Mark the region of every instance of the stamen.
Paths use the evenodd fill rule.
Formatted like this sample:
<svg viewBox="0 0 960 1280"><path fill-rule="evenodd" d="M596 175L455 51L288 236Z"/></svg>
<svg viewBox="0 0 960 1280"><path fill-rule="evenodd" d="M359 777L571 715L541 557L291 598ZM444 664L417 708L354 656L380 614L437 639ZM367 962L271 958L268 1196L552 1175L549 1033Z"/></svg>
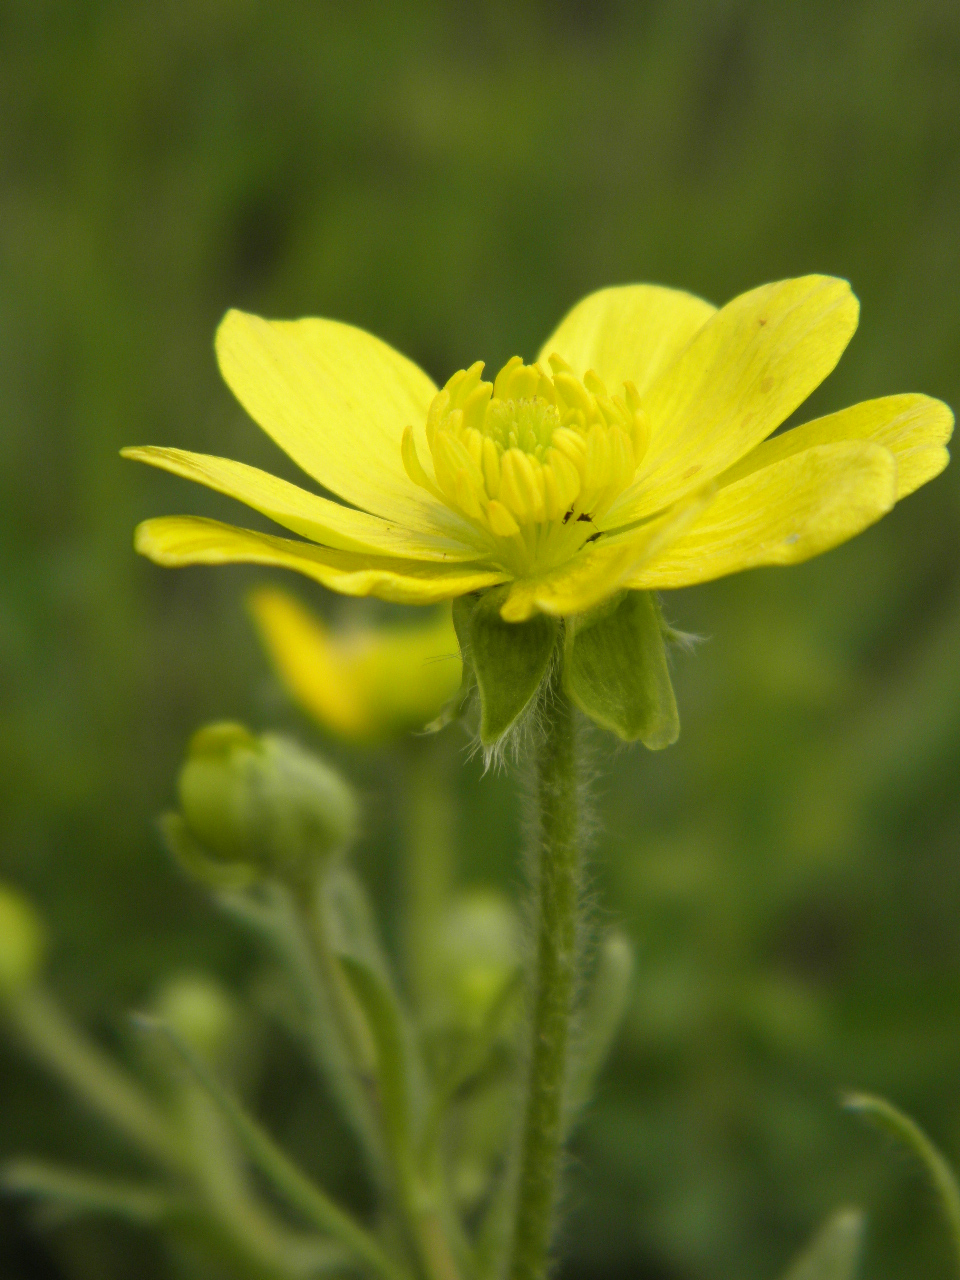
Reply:
<svg viewBox="0 0 960 1280"><path fill-rule="evenodd" d="M496 541L500 554L518 573L560 562L590 538L601 536L594 523L631 483L649 444L650 426L634 384L625 382L622 393L612 395L593 369L580 378L560 355L549 356L549 372L540 364L525 365L516 355L501 368L493 382L482 381L482 361L455 373L430 404L425 430L433 459L436 483L428 476L418 458L411 428L404 432L401 449L404 466L410 478L485 530Z"/></svg>

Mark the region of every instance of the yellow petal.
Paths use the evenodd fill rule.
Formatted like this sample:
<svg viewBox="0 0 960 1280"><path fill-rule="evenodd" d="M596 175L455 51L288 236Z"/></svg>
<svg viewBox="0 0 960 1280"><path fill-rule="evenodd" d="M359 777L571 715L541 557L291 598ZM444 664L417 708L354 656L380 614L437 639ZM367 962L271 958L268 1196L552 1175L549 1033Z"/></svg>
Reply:
<svg viewBox="0 0 960 1280"><path fill-rule="evenodd" d="M251 466L236 461L174 449L149 446L121 450L123 457L141 461L199 483L242 502L296 533L324 545L357 552L435 561L467 561L479 559L483 552L441 534L415 532L395 523L331 501Z"/></svg>
<svg viewBox="0 0 960 1280"><path fill-rule="evenodd" d="M369 732L368 710L353 675L353 664L337 652L328 628L288 593L270 587L253 592L249 599L249 606L267 649L280 677L293 698L320 723L347 739L366 737Z"/></svg>
<svg viewBox="0 0 960 1280"><path fill-rule="evenodd" d="M525 621L538 611L556 616L569 616L592 608L625 586L643 564L683 533L707 507L714 497L712 485L674 509L638 528L587 544L566 563L547 573L515 581L501 609L501 615L508 623Z"/></svg>
<svg viewBox="0 0 960 1280"><path fill-rule="evenodd" d="M436 389L430 378L413 363L374 336L346 324L318 318L274 322L237 311L229 311L215 336L217 355L223 377L247 412L302 469L324 486L358 507L417 529L456 535L465 522L411 482L402 465L401 444L404 427L412 425L421 457L429 456L424 429L427 411Z"/></svg>
<svg viewBox="0 0 960 1280"><path fill-rule="evenodd" d="M559 353L581 379L591 369L606 385L612 394L619 394L625 380L634 382L641 396L717 309L711 304L686 292L653 285L632 285L607 288L591 294L576 304L545 343L538 358L545 363L553 353Z"/></svg>
<svg viewBox="0 0 960 1280"><path fill-rule="evenodd" d="M794 428L759 445L720 477L721 485L732 483L759 469L815 445L844 440L870 440L891 450L897 461L897 501L903 498L940 473L950 460L945 446L952 433L954 418L951 409L941 401L919 394L900 394L866 401Z"/></svg>
<svg viewBox="0 0 960 1280"><path fill-rule="evenodd" d="M692 487L719 475L772 433L832 370L856 328L859 306L846 281L818 275L765 285L737 297L713 316L648 391L643 402L651 422L651 440L634 485L618 498L600 524L609 529L661 511Z"/></svg>
<svg viewBox="0 0 960 1280"><path fill-rule="evenodd" d="M714 502L689 531L632 575L628 586L640 589L672 588L697 583L756 566L795 564L821 553L856 535L886 513L896 502L896 462L890 450L872 442L841 442L816 446L768 466L719 490Z"/></svg>
<svg viewBox="0 0 960 1280"><path fill-rule="evenodd" d="M430 604L503 582L508 575L496 569L392 559L327 548L230 526L216 521L192 517L164 517L143 522L135 531L136 550L161 565L176 567L194 564L253 563L293 569L342 594L359 596L372 595L398 603Z"/></svg>
<svg viewBox="0 0 960 1280"><path fill-rule="evenodd" d="M449 607L429 613L415 623L333 632L289 593L273 587L257 589L249 599L250 608L280 678L294 699L325 728L348 740L372 742L419 728L436 717L458 688L462 674L458 645Z"/></svg>

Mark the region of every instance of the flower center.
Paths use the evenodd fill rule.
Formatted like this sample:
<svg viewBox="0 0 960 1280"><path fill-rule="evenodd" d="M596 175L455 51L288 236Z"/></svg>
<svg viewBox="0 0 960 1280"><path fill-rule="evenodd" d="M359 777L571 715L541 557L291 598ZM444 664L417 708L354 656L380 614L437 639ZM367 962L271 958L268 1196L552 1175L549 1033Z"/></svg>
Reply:
<svg viewBox="0 0 960 1280"><path fill-rule="evenodd" d="M418 458L410 426L403 435L402 455L408 476L494 537L498 556L516 572L553 567L599 533L593 525L632 481L649 443L649 423L633 383L625 382L622 395L612 395L592 370L580 381L559 355L550 356L551 375L539 364L527 365L516 355L501 369L493 383L481 381L482 361L454 374L431 403L425 428L437 483L428 476Z"/></svg>

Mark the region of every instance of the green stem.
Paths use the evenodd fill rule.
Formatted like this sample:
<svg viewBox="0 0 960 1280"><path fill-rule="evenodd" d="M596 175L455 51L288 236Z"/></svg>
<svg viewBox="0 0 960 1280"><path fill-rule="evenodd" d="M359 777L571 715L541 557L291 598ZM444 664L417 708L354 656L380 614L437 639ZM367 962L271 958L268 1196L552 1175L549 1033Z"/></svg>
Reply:
<svg viewBox="0 0 960 1280"><path fill-rule="evenodd" d="M407 982L416 1010L422 1014L436 995L437 977L436 947L438 935L450 894L452 879L451 851L453 820L449 795L448 760L439 754L433 738L412 738L403 745L403 817L404 821L403 894L403 947Z"/></svg>
<svg viewBox="0 0 960 1280"><path fill-rule="evenodd" d="M97 1111L124 1133L145 1153L167 1168L179 1174L185 1171L185 1154L174 1136L171 1125L147 1095L94 1044L73 1025L50 995L41 988L35 987L21 993L9 1006L9 1013L16 1030L33 1055L59 1076L85 1104Z"/></svg>
<svg viewBox="0 0 960 1280"><path fill-rule="evenodd" d="M536 913L536 953L529 1069L516 1192L512 1249L509 1265L509 1280L541 1280L546 1271L554 1211L563 1128L571 1016L577 976L579 884L579 806L574 711L561 686L557 670L549 679L537 764L538 844L535 874Z"/></svg>
<svg viewBox="0 0 960 1280"><path fill-rule="evenodd" d="M221 1084L203 1059L170 1028L157 1020L141 1016L136 1021L143 1030L163 1035L195 1079L210 1096L229 1123L251 1162L289 1205L299 1211L313 1227L339 1241L383 1280L412 1280L406 1269L388 1256L371 1235L301 1172L274 1141Z"/></svg>
<svg viewBox="0 0 960 1280"><path fill-rule="evenodd" d="M249 893L229 892L220 895L220 903L234 918L256 931L267 941L283 964L302 1011L304 1036L315 1062L326 1076L341 1109L359 1141L372 1176L382 1192L389 1186L382 1143L367 1092L351 1058L352 1046L345 1042L342 1010L338 1007L342 977L331 979L328 957L307 936L295 898L285 886L271 884L266 887L268 901L259 903Z"/></svg>

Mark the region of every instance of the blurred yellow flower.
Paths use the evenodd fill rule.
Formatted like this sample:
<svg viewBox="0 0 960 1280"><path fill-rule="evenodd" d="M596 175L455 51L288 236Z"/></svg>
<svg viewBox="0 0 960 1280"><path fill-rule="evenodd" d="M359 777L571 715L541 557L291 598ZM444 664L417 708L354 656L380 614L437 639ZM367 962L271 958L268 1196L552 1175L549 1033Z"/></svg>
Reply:
<svg viewBox="0 0 960 1280"><path fill-rule="evenodd" d="M292 697L325 729L347 740L372 743L418 729L437 717L459 688L462 666L449 606L414 624L332 630L290 594L275 588L263 588L252 593L248 604L279 677Z"/></svg>
<svg viewBox="0 0 960 1280"><path fill-rule="evenodd" d="M216 345L221 372L244 408L308 475L351 505L334 502L239 462L163 448L130 449L125 453L240 499L307 541L296 541L189 516L148 520L137 530L136 548L161 564L252 562L295 569L342 593L424 604L508 583L500 615L516 623L539 612L561 617L586 611L621 590L681 587L759 565L799 563L857 534L945 466L953 418L945 404L921 395L898 395L864 402L768 439L832 370L857 326L858 303L845 280L810 276L760 286L718 309L684 292L648 285L608 288L586 297L562 321L531 366L514 356L491 383L481 380L481 362L453 375L440 391L417 366L376 338L349 325L322 319L275 322L231 310L220 325Z"/></svg>

